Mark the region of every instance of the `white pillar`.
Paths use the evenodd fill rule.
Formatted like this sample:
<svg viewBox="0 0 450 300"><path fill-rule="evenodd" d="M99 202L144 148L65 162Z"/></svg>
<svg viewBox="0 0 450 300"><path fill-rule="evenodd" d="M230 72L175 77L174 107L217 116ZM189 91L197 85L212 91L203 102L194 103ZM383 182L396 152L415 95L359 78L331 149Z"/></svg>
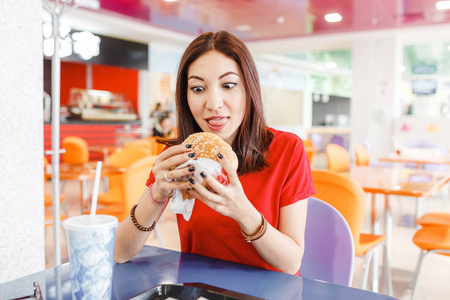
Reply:
<svg viewBox="0 0 450 300"><path fill-rule="evenodd" d="M0 160L2 167L0 174L0 283L8 281L45 269L44 242L44 216L43 137L43 67L41 22L42 14L42 1L25 0L23 1L0 1L0 97ZM0 290L0 299L4 296Z"/></svg>
<svg viewBox="0 0 450 300"><path fill-rule="evenodd" d="M371 144L371 151L372 161L376 161L378 157L385 155L391 151L391 142L393 119L400 115L400 101L399 96L401 80L401 75L398 68L402 64L403 46L398 37L369 37L355 39L353 45L352 53L353 59L353 95L351 103L351 143L367 141Z"/></svg>

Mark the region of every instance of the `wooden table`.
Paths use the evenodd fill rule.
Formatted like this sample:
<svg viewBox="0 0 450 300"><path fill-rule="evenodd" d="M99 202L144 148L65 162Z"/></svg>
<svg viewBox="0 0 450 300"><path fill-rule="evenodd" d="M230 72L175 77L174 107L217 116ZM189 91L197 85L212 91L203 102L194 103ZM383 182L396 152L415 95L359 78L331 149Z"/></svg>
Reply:
<svg viewBox="0 0 450 300"><path fill-rule="evenodd" d="M77 180L81 182L81 212L83 213L86 208L88 208L90 200L89 181L95 178L96 162L89 162L82 164L76 164L60 163L60 179L65 180ZM126 169L124 168L120 168L107 164L103 164L102 167L101 177L113 175L123 173ZM45 169L45 175L51 177L52 171L52 166L48 165Z"/></svg>
<svg viewBox="0 0 450 300"><path fill-rule="evenodd" d="M392 216L391 207L389 201L389 196L393 195L413 197L417 198L416 215L417 220L423 213L423 206L424 198L432 197L446 185L450 180L450 172L445 172L429 171L420 169L404 168L396 166L392 167L351 166L350 177L359 184L363 188L365 192L372 194L372 208L371 212L372 218L372 225L374 233L379 233L379 223L376 214L376 194L384 195L385 201L384 210L386 226L386 238L389 250L390 248L392 225Z"/></svg>
<svg viewBox="0 0 450 300"><path fill-rule="evenodd" d="M391 153L387 156L379 158L379 161L395 163L416 163L418 168L422 168L424 164L435 164L450 165L450 155L441 155L443 156L435 155L425 155L426 153L420 156L416 155L412 155Z"/></svg>
<svg viewBox="0 0 450 300"><path fill-rule="evenodd" d="M88 146L88 151L90 152L103 153L103 160L105 163L107 159L110 154L123 148L119 146L114 146L108 145L100 146L96 145L98 146Z"/></svg>

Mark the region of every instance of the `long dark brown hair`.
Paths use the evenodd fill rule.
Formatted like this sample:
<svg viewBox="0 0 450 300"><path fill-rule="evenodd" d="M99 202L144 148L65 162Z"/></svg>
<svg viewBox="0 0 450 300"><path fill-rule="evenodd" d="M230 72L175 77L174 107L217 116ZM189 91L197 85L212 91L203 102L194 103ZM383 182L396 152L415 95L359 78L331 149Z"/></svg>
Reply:
<svg viewBox="0 0 450 300"><path fill-rule="evenodd" d="M272 133L267 129L263 111L259 80L255 64L249 51L243 42L232 34L226 31L219 31L214 33L210 32L205 33L196 38L187 48L181 60L178 71L176 88L177 125L178 133L177 138L164 142L168 145L173 145L182 143L190 134L202 131L193 116L188 105L187 97L188 87L188 68L194 61L204 54L210 51L217 51L236 61L241 71L245 88L246 96L245 114L232 145L233 150L235 151L239 160L238 175L260 171L264 169L268 165L266 157L272 138Z"/></svg>

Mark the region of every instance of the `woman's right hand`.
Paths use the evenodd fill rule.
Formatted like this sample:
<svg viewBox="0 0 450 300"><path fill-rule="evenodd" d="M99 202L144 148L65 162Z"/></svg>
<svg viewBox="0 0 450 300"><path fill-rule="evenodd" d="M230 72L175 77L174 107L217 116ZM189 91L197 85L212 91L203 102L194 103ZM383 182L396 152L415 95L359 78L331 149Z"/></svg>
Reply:
<svg viewBox="0 0 450 300"><path fill-rule="evenodd" d="M184 168L175 169L175 167L191 159L196 159L195 153L192 150L192 144L181 144L170 147L157 156L152 171L155 178L155 181L152 188L153 197L158 201L162 201L171 196L174 189L186 189L190 187L190 183L187 179L189 175L194 173L195 169L193 166L188 166ZM175 180L173 179L186 178L182 180Z"/></svg>

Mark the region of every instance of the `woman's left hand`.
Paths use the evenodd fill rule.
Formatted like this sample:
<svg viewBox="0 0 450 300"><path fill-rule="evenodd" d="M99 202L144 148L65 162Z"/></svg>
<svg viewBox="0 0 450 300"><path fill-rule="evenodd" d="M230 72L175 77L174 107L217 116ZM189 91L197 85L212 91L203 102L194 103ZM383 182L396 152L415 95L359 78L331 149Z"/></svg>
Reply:
<svg viewBox="0 0 450 300"><path fill-rule="evenodd" d="M248 199L239 180L237 173L224 155L223 157L219 160L228 177L229 183L228 185L224 185L219 182L209 174L203 171L200 175L203 177L204 182L209 186L209 190L204 186L198 182L192 177L190 178L191 188L190 193L211 208L221 214L232 218L239 222L245 214L256 210Z"/></svg>

